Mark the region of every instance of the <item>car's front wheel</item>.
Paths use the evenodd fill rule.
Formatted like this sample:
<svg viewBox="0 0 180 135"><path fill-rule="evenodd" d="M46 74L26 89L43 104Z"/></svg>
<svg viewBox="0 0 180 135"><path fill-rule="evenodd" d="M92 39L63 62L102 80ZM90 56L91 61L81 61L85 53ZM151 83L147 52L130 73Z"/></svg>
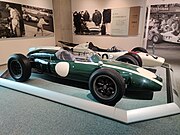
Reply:
<svg viewBox="0 0 180 135"><path fill-rule="evenodd" d="M162 35L158 34L154 34L156 35L153 35L152 39L153 43L161 43L163 39Z"/></svg>
<svg viewBox="0 0 180 135"><path fill-rule="evenodd" d="M31 74L31 66L30 62L28 58L22 54L15 54L11 56L10 57L8 61L8 69L10 74L13 79L20 82L24 82L24 81L28 80Z"/></svg>
<svg viewBox="0 0 180 135"><path fill-rule="evenodd" d="M125 83L123 77L116 71L112 69L108 69L104 68L105 69L99 69L94 72L91 76L89 82L89 86L91 93L96 100L101 103L108 105L114 105L121 99L125 92Z"/></svg>

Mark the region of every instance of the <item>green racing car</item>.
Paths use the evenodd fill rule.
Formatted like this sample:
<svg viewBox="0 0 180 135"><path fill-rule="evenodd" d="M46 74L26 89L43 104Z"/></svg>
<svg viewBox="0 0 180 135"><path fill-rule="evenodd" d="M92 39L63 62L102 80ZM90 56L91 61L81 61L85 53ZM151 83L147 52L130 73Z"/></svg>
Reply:
<svg viewBox="0 0 180 135"><path fill-rule="evenodd" d="M124 95L126 91L145 92L149 92L160 91L162 87L162 78L153 73L141 67L134 65L126 63L113 60L102 60L97 54L89 53L73 53L68 50L61 48L59 50L47 49L39 49L31 51L26 56L22 54L14 54L9 57L8 62L8 69L12 78L17 81L22 82L26 81L30 78L32 70L36 70L39 73L46 73L53 76L57 77L57 79L65 79L88 83L89 88L91 93L96 100L101 103L108 105L115 105Z"/></svg>

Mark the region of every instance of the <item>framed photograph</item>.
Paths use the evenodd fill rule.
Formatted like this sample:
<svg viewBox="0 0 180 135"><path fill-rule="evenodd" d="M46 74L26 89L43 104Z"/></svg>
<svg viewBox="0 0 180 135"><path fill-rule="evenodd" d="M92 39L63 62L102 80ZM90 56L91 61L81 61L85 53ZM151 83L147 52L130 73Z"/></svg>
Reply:
<svg viewBox="0 0 180 135"><path fill-rule="evenodd" d="M53 17L53 11L50 9L43 8L26 5L19 4L6 2L1 2L0 0L0 38L9 38L28 37L35 37L50 36L54 36Z"/></svg>
<svg viewBox="0 0 180 135"><path fill-rule="evenodd" d="M148 22L148 32L147 39L148 39L147 43L147 47L151 45L152 43L157 44L158 44L159 48L161 46L175 46L180 45L180 3L176 3L174 4L169 4L155 5L151 5L150 14L150 16Z"/></svg>

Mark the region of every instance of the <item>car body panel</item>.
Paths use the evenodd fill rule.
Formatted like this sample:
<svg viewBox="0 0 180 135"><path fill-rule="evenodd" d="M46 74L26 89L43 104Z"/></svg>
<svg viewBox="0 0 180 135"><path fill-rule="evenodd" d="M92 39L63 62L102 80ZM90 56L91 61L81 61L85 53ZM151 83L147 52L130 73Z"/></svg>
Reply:
<svg viewBox="0 0 180 135"><path fill-rule="evenodd" d="M151 67L156 66L154 67L158 66L161 66L165 61L165 59L161 57L154 55L146 53L139 52L137 53L142 59L143 66L147 67Z"/></svg>
<svg viewBox="0 0 180 135"><path fill-rule="evenodd" d="M180 35L179 33L176 37L173 33L172 35L172 31L168 31L170 32L160 33L163 37L163 40L167 42L170 42L180 44Z"/></svg>
<svg viewBox="0 0 180 135"><path fill-rule="evenodd" d="M161 57L154 55L152 55L147 53L137 52L136 53L137 54L141 57L142 61L142 65L145 66L153 67L153 66L157 67L155 66L161 66L165 61L165 59ZM98 54L104 59L112 59L116 60L118 57L123 55L129 52L130 51L124 50L117 50L115 51L94 51ZM73 46L73 51L82 52L92 52L92 50L88 48L89 44L88 42L86 43L80 44L74 47ZM132 52L134 53L136 52Z"/></svg>

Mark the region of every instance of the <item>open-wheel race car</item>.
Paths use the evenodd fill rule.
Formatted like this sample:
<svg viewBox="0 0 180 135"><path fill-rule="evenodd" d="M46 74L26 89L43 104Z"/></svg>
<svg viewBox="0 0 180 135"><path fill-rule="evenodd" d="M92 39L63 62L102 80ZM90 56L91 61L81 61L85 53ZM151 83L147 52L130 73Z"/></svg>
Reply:
<svg viewBox="0 0 180 135"><path fill-rule="evenodd" d="M28 22L38 22L38 20L39 20L37 16L32 16L32 15L28 13L24 13L23 15L23 19Z"/></svg>
<svg viewBox="0 0 180 135"><path fill-rule="evenodd" d="M117 49L114 45L112 48L108 49L104 49L94 45L92 42L88 42L80 44L68 43L69 42L59 41L61 43L67 46L72 47L71 49L75 52L95 52L103 59L111 59L124 62L128 62L128 63L140 66L147 67L152 67L161 66L165 61L165 59L161 57L154 55L148 53L147 50L141 47L136 47L134 48L130 51L125 50L121 50Z"/></svg>
<svg viewBox="0 0 180 135"><path fill-rule="evenodd" d="M31 72L35 70L39 73L46 73L55 77L58 79L65 79L88 83L89 88L91 93L96 100L101 103L108 105L115 105L124 95L126 91L130 91L152 93L155 91L160 91L162 87L162 79L158 76L151 72L141 67L134 65L122 62L116 61L102 60L97 54L83 53L72 53L61 48L59 50L51 49L39 49L29 52L26 56L22 54L14 54L9 57L8 62L8 68L9 72L13 79L17 81L22 82L26 81L31 77Z"/></svg>
<svg viewBox="0 0 180 135"><path fill-rule="evenodd" d="M180 33L173 32L171 31L167 31L169 32L158 33L154 33L153 36L150 36L152 37L148 39L153 41L151 42L158 44L158 43L162 43L163 41L168 42L179 44L180 44Z"/></svg>

